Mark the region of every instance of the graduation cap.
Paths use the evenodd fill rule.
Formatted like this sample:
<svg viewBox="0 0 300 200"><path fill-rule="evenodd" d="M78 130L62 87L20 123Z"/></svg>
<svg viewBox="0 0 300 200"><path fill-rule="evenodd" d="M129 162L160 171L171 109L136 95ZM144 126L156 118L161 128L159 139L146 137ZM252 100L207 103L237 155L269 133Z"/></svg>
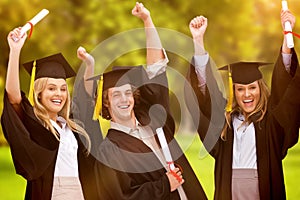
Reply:
<svg viewBox="0 0 300 200"><path fill-rule="evenodd" d="M238 62L230 64L229 64L218 69L221 70L226 70L228 71L229 85L229 97L226 108L226 111L229 112L232 110L233 92L233 83L245 84L249 84L253 82L262 78L262 74L259 69L260 66L271 64L272 63L258 62Z"/></svg>
<svg viewBox="0 0 300 200"><path fill-rule="evenodd" d="M34 82L35 80L43 77L56 78L62 78L64 79L72 77L76 75L75 71L74 71L70 65L61 53L57 53L59 54L56 54L45 57L32 61L23 64L24 67L29 74L31 74L31 78L29 94L29 100L33 106L33 88Z"/></svg>
<svg viewBox="0 0 300 200"><path fill-rule="evenodd" d="M219 70L226 70L231 72L232 78L233 83L246 84L252 83L253 82L262 78L262 74L258 68L261 66L270 64L272 63L256 62L236 62L219 68Z"/></svg>
<svg viewBox="0 0 300 200"><path fill-rule="evenodd" d="M28 62L23 64L24 67L29 74L32 74L32 70L34 66L33 64L35 63L36 70L35 75L35 80L39 78L45 77L56 78L62 78L64 79L72 77L76 75L76 74L70 65L61 53L59 53L33 61Z"/></svg>
<svg viewBox="0 0 300 200"><path fill-rule="evenodd" d="M110 88L117 87L127 84L129 84L138 87L142 85L144 80L145 80L146 74L146 73L142 65L139 66L114 66L111 71L96 76L88 79L89 80L99 80L97 90L97 98L93 116L94 121L95 120L97 119L102 108L102 92Z"/></svg>

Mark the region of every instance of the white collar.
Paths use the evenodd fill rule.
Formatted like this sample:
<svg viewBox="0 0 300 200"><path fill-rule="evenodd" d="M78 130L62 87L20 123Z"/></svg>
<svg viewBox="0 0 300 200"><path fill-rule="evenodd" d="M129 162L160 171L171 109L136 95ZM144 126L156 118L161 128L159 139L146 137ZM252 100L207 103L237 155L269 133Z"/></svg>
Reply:
<svg viewBox="0 0 300 200"><path fill-rule="evenodd" d="M58 128L63 129L66 127L67 123L65 119L63 118L64 117L58 116L56 120L56 122L50 119L50 121L53 127L54 126L56 128L60 127ZM57 123L58 121L61 125L61 128Z"/></svg>
<svg viewBox="0 0 300 200"><path fill-rule="evenodd" d="M109 128L121 131L126 133L129 134L133 131L137 129L138 126L142 126L141 125L138 121L139 120L135 119L136 123L134 124L136 124L136 128L134 129L131 128L123 125L122 124L111 121L110 120L110 125L111 127Z"/></svg>

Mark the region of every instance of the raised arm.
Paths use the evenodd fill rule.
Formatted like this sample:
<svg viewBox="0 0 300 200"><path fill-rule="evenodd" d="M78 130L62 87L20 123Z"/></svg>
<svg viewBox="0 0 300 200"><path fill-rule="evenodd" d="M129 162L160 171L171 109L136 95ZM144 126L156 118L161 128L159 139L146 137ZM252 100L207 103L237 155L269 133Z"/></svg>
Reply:
<svg viewBox="0 0 300 200"><path fill-rule="evenodd" d="M94 75L94 68L95 62L93 56L86 52L85 48L84 48L80 46L77 50L77 57L84 62L86 66L83 79L86 80ZM93 86L93 81L84 81L84 85L86 90L90 96L92 96Z"/></svg>
<svg viewBox="0 0 300 200"><path fill-rule="evenodd" d="M273 108L279 103L289 84L295 74L298 65L298 61L296 53L296 51L287 47L286 40L284 36L282 47L275 64L274 67L272 75L271 92L271 96L269 105L272 109ZM292 28L294 27L295 23L295 17L291 12L287 10L288 11L281 11L281 18L282 30L284 30L284 24L286 21L290 21Z"/></svg>
<svg viewBox="0 0 300 200"><path fill-rule="evenodd" d="M25 41L27 37L27 36L26 32L22 37L20 34L20 28L16 28L9 33L7 38L10 49L8 65L6 79L6 83L5 87L9 101L13 106L17 111L22 98L21 95L20 87L19 74L19 63L20 53ZM14 37L19 38L19 40L15 42L13 39Z"/></svg>
<svg viewBox="0 0 300 200"><path fill-rule="evenodd" d="M148 9L144 7L142 3L137 2L132 10L132 14L140 19L144 22L144 26L146 35L147 57L147 67L146 72L149 79L144 81L144 87L141 88L143 94L141 102L147 107L151 106L155 104L161 104L169 113L169 97L168 84L167 77L165 72L168 61L168 59L165 55L158 33L154 25ZM157 84L147 84L151 82Z"/></svg>
<svg viewBox="0 0 300 200"><path fill-rule="evenodd" d="M137 17L141 19L144 23L144 25L146 36L147 56L147 65L150 65L155 63L165 58L160 39L158 34L151 17L149 10L147 8L146 9L142 3L137 2L135 6L132 10L132 14Z"/></svg>
<svg viewBox="0 0 300 200"><path fill-rule="evenodd" d="M206 86L206 66L208 62L208 55L205 50L204 45L204 36L208 23L208 19L203 16L197 16L190 21L189 26L191 34L192 34L194 47L194 57L192 61L192 65L190 70L195 71L197 79L193 85L197 85L202 93L205 94Z"/></svg>
<svg viewBox="0 0 300 200"><path fill-rule="evenodd" d="M191 33L193 38L195 55L203 55L205 54L204 41L204 36L208 23L207 18L206 18L203 16L197 16L190 21L189 25L190 31Z"/></svg>
<svg viewBox="0 0 300 200"><path fill-rule="evenodd" d="M280 125L284 128L284 139L280 138L282 142L281 148L282 158L286 155L288 149L298 142L300 121L299 119L300 113L300 97L299 93L300 89L299 85L300 81L299 64L297 56L296 51L287 47L285 37L284 38L283 43L281 51L282 55L279 55L273 71L272 77L271 94L271 99L270 104L274 109L272 112ZM291 24L292 28L294 28L295 22L295 16L288 10L286 11L281 11L281 24L284 31L284 23L288 20Z"/></svg>
<svg viewBox="0 0 300 200"><path fill-rule="evenodd" d="M192 87L193 91L190 91L188 86L185 90L185 100L187 104L189 112L193 116L194 122L197 127L199 135L206 149L212 156L216 156L219 149L217 143L224 124L224 115L225 101L219 88L216 81L216 78L213 73L212 68L213 62L210 62L208 53L205 51L204 44L204 37L208 24L208 20L203 16L197 16L190 21L189 26L192 35L194 46L194 55L189 68L188 77L190 83ZM198 102L199 109L195 109L195 102ZM196 99L193 98L195 94ZM200 117L198 116L200 111Z"/></svg>

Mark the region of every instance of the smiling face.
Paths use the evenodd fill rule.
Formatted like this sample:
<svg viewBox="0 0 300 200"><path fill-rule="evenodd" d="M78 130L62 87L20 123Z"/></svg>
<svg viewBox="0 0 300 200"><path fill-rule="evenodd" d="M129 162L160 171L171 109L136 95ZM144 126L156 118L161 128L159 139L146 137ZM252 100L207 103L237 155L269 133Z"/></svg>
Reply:
<svg viewBox="0 0 300 200"><path fill-rule="evenodd" d="M242 110L244 115L246 116L253 111L254 111L257 105L260 100L260 88L258 82L259 81L255 81L251 83L246 85L245 84L241 84L235 83L234 88L235 96L237 104L239 105Z"/></svg>
<svg viewBox="0 0 300 200"><path fill-rule="evenodd" d="M134 100L132 88L130 84L126 84L119 87L115 87L111 88L108 89L108 109L112 118L112 121L122 124L126 123L134 118L134 114L133 110L134 104Z"/></svg>
<svg viewBox="0 0 300 200"><path fill-rule="evenodd" d="M45 108L48 112L49 115L51 119L56 119L58 112L60 112L64 106L66 102L68 94L67 85L66 81L64 79L60 79L48 78L47 81L45 89L40 93L39 98L39 99L41 103Z"/></svg>

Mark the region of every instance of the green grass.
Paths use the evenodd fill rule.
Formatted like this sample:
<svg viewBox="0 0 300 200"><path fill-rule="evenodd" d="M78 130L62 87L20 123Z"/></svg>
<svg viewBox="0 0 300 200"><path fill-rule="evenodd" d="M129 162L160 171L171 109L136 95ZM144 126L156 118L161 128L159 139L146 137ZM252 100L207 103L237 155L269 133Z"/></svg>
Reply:
<svg viewBox="0 0 300 200"><path fill-rule="evenodd" d="M15 200L24 199L26 181L20 176L16 174L14 168L11 157L10 150L8 147L0 147L0 189L1 199L6 200Z"/></svg>
<svg viewBox="0 0 300 200"><path fill-rule="evenodd" d="M200 155L201 142L198 137L193 137L189 136L187 137L180 137L180 144L185 151L187 156L206 193L209 199L213 199L214 185L213 173L214 167L214 161L209 155L203 156L203 150ZM26 183L24 179L20 176L16 175L13 166L9 149L8 147L0 147L0 189L1 199L8 200L13 200L24 199L25 187ZM300 197L299 183L300 179L300 145L299 143L289 151L288 155L283 162L284 166L285 178L285 182L288 200L298 200Z"/></svg>

